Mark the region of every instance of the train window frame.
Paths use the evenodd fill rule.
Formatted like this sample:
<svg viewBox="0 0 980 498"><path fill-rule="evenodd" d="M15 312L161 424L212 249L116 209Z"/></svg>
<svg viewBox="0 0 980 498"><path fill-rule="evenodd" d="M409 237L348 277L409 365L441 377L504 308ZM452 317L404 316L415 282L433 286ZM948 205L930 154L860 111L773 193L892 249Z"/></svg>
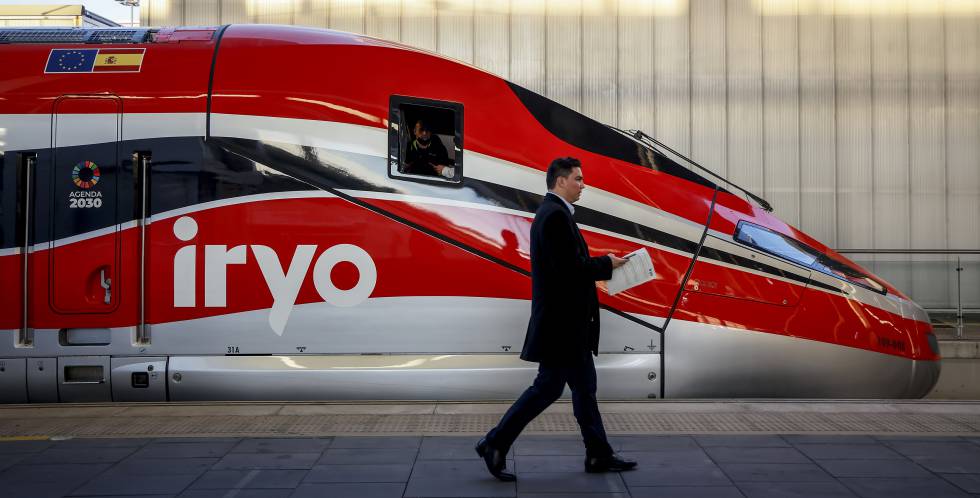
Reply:
<svg viewBox="0 0 980 498"><path fill-rule="evenodd" d="M887 291L885 286L868 275L853 268L847 267L849 271L860 274L861 278L874 283L877 287L866 283L841 276L824 262L831 262L837 265L847 266L840 262L833 260L823 253L800 241L788 237L780 233L762 226L741 219L737 225L732 239L741 244L760 251L796 265L804 267L833 277L852 285L856 285L879 294L886 295ZM779 237L802 252L808 253L814 256L813 262L808 263L793 259L759 244L747 234L747 227ZM802 251L801 247L807 249Z"/></svg>
<svg viewBox="0 0 980 498"><path fill-rule="evenodd" d="M389 178L447 187L462 187L464 159L464 115L464 108L463 103L400 95L391 95L389 99L388 130L388 157L387 174ZM406 114L405 110L406 106L417 108L431 108L438 111L449 111L453 113L453 126L452 145L454 149L453 165L454 169L454 178L447 178L435 175L426 175L407 173L400 171L399 167L403 162L406 146L410 139L409 125L405 121Z"/></svg>

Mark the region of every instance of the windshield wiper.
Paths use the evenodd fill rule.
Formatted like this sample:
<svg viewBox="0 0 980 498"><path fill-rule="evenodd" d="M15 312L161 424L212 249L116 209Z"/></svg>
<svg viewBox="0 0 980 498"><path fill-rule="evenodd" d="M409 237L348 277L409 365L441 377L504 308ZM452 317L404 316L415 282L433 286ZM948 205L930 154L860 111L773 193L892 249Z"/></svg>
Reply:
<svg viewBox="0 0 980 498"><path fill-rule="evenodd" d="M641 130L624 130L611 126L609 127L632 138L638 142L651 148L653 151L663 153L657 148L665 150L711 176L741 191L756 202L767 212L773 212L773 207L766 200L739 186L697 163L691 159L666 145L647 134Z"/></svg>

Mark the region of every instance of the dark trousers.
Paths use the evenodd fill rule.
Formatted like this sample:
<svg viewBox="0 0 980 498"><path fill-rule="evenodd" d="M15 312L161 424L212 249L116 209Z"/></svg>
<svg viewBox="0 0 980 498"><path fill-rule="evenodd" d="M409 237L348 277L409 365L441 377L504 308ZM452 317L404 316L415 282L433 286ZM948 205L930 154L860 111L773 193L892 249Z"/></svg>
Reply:
<svg viewBox="0 0 980 498"><path fill-rule="evenodd" d="M507 452L526 425L562 395L566 383L571 388L574 415L579 425L586 448L586 456L604 458L613 453L606 436L597 404L596 396L597 384L596 373L591 352L585 352L580 361L565 365L550 364L542 362L539 366L538 374L533 383L510 408L495 427L487 435L487 441L489 445Z"/></svg>

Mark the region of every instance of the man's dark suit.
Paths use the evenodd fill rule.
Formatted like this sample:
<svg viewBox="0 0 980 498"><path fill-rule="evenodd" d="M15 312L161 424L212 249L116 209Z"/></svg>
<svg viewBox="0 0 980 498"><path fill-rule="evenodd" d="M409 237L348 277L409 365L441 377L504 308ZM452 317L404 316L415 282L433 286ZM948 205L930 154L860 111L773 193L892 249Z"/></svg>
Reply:
<svg viewBox="0 0 980 498"><path fill-rule="evenodd" d="M572 390L574 414L580 426L588 455L601 458L611 455L612 449L607 442L596 400L596 375L592 356L598 352L599 332L599 308L595 281L611 279L612 263L609 257L591 257L586 244L568 208L556 194L548 193L537 211L531 229L532 311L521 359L540 363L538 375L533 385L525 391L486 438L487 443L506 452L524 427L562 394L566 382Z"/></svg>

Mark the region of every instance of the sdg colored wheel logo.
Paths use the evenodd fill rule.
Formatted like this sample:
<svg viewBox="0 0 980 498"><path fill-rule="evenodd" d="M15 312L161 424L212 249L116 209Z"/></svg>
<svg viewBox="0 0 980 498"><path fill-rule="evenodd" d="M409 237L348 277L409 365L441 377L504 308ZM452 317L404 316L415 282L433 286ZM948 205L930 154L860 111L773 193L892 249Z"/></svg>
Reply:
<svg viewBox="0 0 980 498"><path fill-rule="evenodd" d="M99 168L94 162L88 161L82 161L74 166L72 173L72 180L76 186L85 189L89 189L95 186L98 182L100 178L100 172Z"/></svg>

